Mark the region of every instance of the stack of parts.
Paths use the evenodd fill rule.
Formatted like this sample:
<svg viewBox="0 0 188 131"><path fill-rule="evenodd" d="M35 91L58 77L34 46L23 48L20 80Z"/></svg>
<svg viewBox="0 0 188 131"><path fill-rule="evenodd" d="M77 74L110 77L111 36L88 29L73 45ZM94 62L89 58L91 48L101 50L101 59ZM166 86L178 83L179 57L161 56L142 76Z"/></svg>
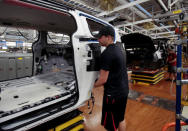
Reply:
<svg viewBox="0 0 188 131"><path fill-rule="evenodd" d="M155 84L162 80L164 77L164 72L159 70L155 70L151 71L132 71L131 78L135 84L135 82L140 83L151 84Z"/></svg>

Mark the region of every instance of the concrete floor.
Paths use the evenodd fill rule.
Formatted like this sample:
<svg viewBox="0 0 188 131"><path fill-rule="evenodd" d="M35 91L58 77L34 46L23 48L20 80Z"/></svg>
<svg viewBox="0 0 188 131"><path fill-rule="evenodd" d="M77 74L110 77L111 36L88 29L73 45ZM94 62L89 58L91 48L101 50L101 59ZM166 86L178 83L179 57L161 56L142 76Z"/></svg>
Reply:
<svg viewBox="0 0 188 131"><path fill-rule="evenodd" d="M160 99L164 99L168 101L175 102L175 91L176 87L175 83L170 83L170 82L163 79L158 83L155 85L142 85L129 83L130 89L137 92L142 93L137 99L133 100L132 99L128 99L127 107L125 116L126 122L126 131L161 131L162 127L167 123L176 121L175 120L175 109L170 110L166 109L161 106L160 107L160 103L156 106L155 102L149 103L145 103L141 100L146 96L152 96L156 97ZM87 108L87 104L79 110L83 111L83 115L85 118L85 131L105 131L105 130L100 124L101 119L102 101L103 91L103 87L99 87L99 88L92 89L95 97L95 103L94 108L92 114L87 113L91 110ZM169 130L167 131L174 131L174 128L169 128ZM171 87L172 84L172 89Z"/></svg>

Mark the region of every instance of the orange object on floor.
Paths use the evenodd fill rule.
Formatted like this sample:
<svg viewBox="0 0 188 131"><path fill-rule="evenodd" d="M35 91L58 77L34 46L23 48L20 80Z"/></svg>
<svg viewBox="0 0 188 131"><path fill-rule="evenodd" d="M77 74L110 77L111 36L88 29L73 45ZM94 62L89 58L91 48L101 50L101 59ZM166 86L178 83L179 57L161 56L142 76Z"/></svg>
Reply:
<svg viewBox="0 0 188 131"><path fill-rule="evenodd" d="M172 123L168 123L163 126L162 131L167 131L167 129L176 125L176 123L174 122L170 122ZM184 123L186 122L181 122L180 124L181 126L186 125L188 125L188 124Z"/></svg>

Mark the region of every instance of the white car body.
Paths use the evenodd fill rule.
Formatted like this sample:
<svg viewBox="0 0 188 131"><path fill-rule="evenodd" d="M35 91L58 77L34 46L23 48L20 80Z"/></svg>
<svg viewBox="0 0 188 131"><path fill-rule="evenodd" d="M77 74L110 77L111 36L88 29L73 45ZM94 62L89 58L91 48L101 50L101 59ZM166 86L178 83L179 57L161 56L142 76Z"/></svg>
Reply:
<svg viewBox="0 0 188 131"><path fill-rule="evenodd" d="M71 88L75 88L73 93L66 96L61 97L57 99L52 99L51 97L61 92L56 84L52 85L47 79L43 81L40 77L46 75L45 72L41 73L37 73L37 67L39 63L36 59L41 59L46 62L46 56L41 53L43 49L47 50L47 45L41 45L43 38L39 41L36 42L33 46L33 62L32 75L26 78L22 77L13 79L1 80L0 84L2 91L0 94L1 99L0 102L0 130L7 130L11 129L18 130L27 130L46 122L56 118L57 117L77 109L90 99L93 86L98 74L98 70L87 70L88 66L92 64L90 60L94 59L93 53L94 51L90 48L89 44L99 44L92 34L87 20L89 20L104 26L110 26L114 27L108 23L95 17L77 10L73 9L65 9L68 7L63 7L63 4L49 0L50 1L40 0L35 1L23 0L0 0L0 25L10 27L33 28L37 30L47 31L51 31L59 33L69 33L71 43L71 47L73 50L73 65L72 65L75 81L70 81L73 83L66 84ZM30 121L30 118L26 118L24 126L21 121L10 123L11 120L16 118L16 119L29 113L36 112L36 110L44 109L52 105L67 99L70 97L70 101L74 103L70 106L66 107L66 104L62 105L67 108L62 108L62 110L47 116L34 121L27 124L26 121ZM27 94L27 98L29 102L27 102L21 106L19 104L18 99L13 99L13 97L23 96L26 97L25 94ZM16 83L18 83L21 81L29 81L31 80L35 82L35 84L28 85L23 85L20 87L16 87ZM117 30L115 30L115 39L114 43L120 42L120 38L118 34ZM54 90L53 92L46 91L46 88ZM66 21L66 17L71 19L70 23ZM62 31L60 28L58 18L62 25ZM52 21L56 24L50 23L48 23L45 21ZM75 95L75 97L71 101L71 95ZM63 26L69 26L65 27L66 31L63 31ZM26 99L19 100L24 103ZM48 76L53 76L58 74L51 73L53 74ZM34 105L38 101L39 104L34 106ZM66 93L66 88L62 90ZM32 101L30 101L28 97L31 97ZM73 29L69 32L68 28ZM27 108L22 109L23 105ZM39 97L40 98L36 97L38 92ZM31 92L35 94L28 94ZM57 27L53 27L57 24ZM50 24L49 27L46 25ZM73 23L76 25L71 25ZM35 98L32 97L35 95ZM59 56L57 59L59 60ZM39 101L42 99L43 101ZM76 99L75 102L73 100ZM1 115L4 113L5 115ZM9 85L10 87L6 86Z"/></svg>

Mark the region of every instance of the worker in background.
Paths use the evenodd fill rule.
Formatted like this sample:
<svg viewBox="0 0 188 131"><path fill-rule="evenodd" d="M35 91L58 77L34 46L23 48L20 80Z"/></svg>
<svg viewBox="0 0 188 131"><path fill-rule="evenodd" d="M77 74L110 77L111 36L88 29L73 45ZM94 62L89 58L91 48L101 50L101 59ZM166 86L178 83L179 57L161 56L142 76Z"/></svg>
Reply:
<svg viewBox="0 0 188 131"><path fill-rule="evenodd" d="M100 30L98 35L97 36L100 45L106 47L106 48L101 55L101 59L100 72L98 80L95 82L94 87L97 87L104 86L103 106L102 111L102 117L101 124L109 131L116 131L117 128L118 130L119 131L125 131L125 119L124 119L127 100L129 90L128 83L128 78L125 60L125 56L123 54L121 50L117 45L113 43L115 34L114 29L108 26L105 26Z"/></svg>
<svg viewBox="0 0 188 131"><path fill-rule="evenodd" d="M167 80L168 81L174 80L175 82L176 78L176 68L177 60L177 56L175 52L175 47L171 45L169 45L168 48L168 55L167 59L168 67L169 76Z"/></svg>

